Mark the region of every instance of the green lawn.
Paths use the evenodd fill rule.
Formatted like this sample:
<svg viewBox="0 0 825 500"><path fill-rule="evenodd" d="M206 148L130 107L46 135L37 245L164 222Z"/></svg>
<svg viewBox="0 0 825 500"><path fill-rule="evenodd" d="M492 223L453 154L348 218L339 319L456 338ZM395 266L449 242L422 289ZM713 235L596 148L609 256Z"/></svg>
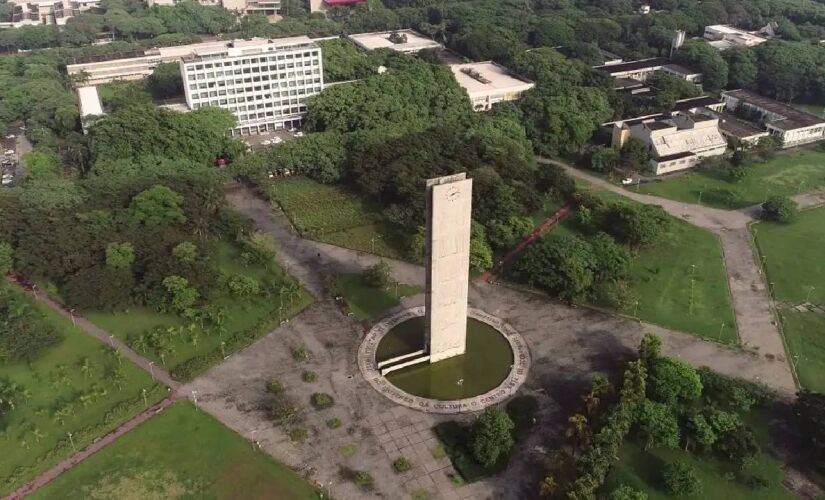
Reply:
<svg viewBox="0 0 825 500"><path fill-rule="evenodd" d="M401 298L414 295L421 292L419 287L402 284L393 284L387 289L380 289L368 286L359 274L343 274L336 277L336 288L337 294L342 296L346 301L349 310L360 321L374 319L379 317L391 308L399 304Z"/></svg>
<svg viewBox="0 0 825 500"><path fill-rule="evenodd" d="M246 345L257 337L276 327L279 321L290 318L305 308L312 300L310 295L302 288L297 296L282 295L235 298L221 288L216 288L211 296L207 298L208 303L222 306L226 309L223 333L205 332L194 324L185 323L182 318L143 307L135 307L126 312L88 312L85 316L97 325L127 342L144 355L170 370L177 378L188 379L207 369L210 365ZM243 266L239 248L226 242L217 242L214 255L220 271L230 276L241 274L252 277L259 281L273 280L277 283L295 281L273 263L270 270L256 264ZM156 327L174 327L191 326L193 330L170 335L169 348L163 357L151 349L141 347L137 340L141 335ZM242 341L233 343L230 338L242 332L246 332ZM191 369L183 366L187 363L197 366Z"/></svg>
<svg viewBox="0 0 825 500"><path fill-rule="evenodd" d="M264 453L253 450L249 442L187 402L180 402L158 415L39 490L31 497L37 499L66 498L160 499L173 498L244 499L318 499L315 489L296 474Z"/></svg>
<svg viewBox="0 0 825 500"><path fill-rule="evenodd" d="M639 192L691 203L696 203L725 209L738 208L762 203L770 195L792 195L825 187L825 152L821 149L807 149L779 155L765 164L752 165L750 176L739 182L731 181L725 174L714 171L703 170L658 182L643 184L638 188Z"/></svg>
<svg viewBox="0 0 825 500"><path fill-rule="evenodd" d="M357 195L340 186L322 184L304 177L293 177L274 181L269 189L270 198L282 208L302 236L335 245L392 258L402 258L403 243L400 238L384 220L378 211L369 206Z"/></svg>
<svg viewBox="0 0 825 500"><path fill-rule="evenodd" d="M622 483L647 493L649 500L664 500L674 498L661 486L659 473L664 463L679 460L687 463L694 467L702 485L702 493L688 498L704 499L745 500L763 499L768 500L793 499L793 495L782 487L782 463L769 452L765 451L760 455L756 463L748 472L768 480L769 486L763 489L751 489L736 478L730 479L725 477L725 472L736 473L735 468L710 456L691 454L680 449L653 449L646 453L638 444L628 440L622 447L619 454L620 461L611 472L606 482L605 490L610 491ZM763 450L767 447L763 442Z"/></svg>
<svg viewBox="0 0 825 500"><path fill-rule="evenodd" d="M791 360L794 364L800 383L803 388L825 394L825 315L809 312L782 312L784 334L789 348Z"/></svg>
<svg viewBox="0 0 825 500"><path fill-rule="evenodd" d="M825 305L825 259L823 259L823 248L825 248L825 207L802 211L795 220L788 224L765 222L752 225L751 230L754 235L767 272L768 281L773 283L772 290L777 299L797 304L806 301Z"/></svg>
<svg viewBox="0 0 825 500"><path fill-rule="evenodd" d="M151 405L166 396L166 389L152 383L150 376L124 359L119 362L110 349L46 307L40 306L47 319L64 333L64 340L30 363L0 364L0 377L21 385L28 393L28 397L19 402L14 409L0 419L0 494L5 494L74 453L68 434L72 433L73 444L79 451L95 439L107 433L145 408L142 390L146 389L146 404ZM92 371L84 375L79 366L86 358ZM62 422L57 418L64 414Z"/></svg>
<svg viewBox="0 0 825 500"><path fill-rule="evenodd" d="M671 217L671 230L662 241L651 248L639 250L630 270L630 283L640 297L638 306L624 312L638 317L642 320L676 330L693 333L720 342L734 344L738 341L725 270L721 245L717 237L708 231ZM550 233L582 234L577 227L576 216L571 216ZM597 191L596 195L610 202L619 201L629 203L635 203L617 194Z"/></svg>

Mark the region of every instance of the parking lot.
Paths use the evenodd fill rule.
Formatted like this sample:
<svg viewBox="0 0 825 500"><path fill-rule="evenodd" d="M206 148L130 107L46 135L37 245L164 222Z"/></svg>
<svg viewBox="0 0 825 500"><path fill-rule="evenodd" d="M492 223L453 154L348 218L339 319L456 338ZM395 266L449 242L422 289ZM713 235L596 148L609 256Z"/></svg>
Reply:
<svg viewBox="0 0 825 500"><path fill-rule="evenodd" d="M18 152L18 134L22 133L19 127L9 127L0 138L0 185L5 186L10 186L18 175L18 165L19 161Z"/></svg>

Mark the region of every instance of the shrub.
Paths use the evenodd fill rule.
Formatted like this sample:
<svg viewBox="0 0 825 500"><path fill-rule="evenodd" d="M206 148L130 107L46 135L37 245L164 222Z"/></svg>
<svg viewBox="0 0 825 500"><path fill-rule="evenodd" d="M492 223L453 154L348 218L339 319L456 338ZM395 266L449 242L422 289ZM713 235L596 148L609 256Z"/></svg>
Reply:
<svg viewBox="0 0 825 500"><path fill-rule="evenodd" d="M334 403L334 399L329 394L323 393L313 393L310 399L312 406L317 410L321 410L326 409L332 407Z"/></svg>
<svg viewBox="0 0 825 500"><path fill-rule="evenodd" d="M357 450L356 446L352 444L348 444L339 448L338 452L339 450L340 455L346 458L352 457L356 452Z"/></svg>
<svg viewBox="0 0 825 500"><path fill-rule="evenodd" d="M283 393L285 389L282 383L278 379L273 379L267 384L266 388L267 392L273 395L279 395Z"/></svg>
<svg viewBox="0 0 825 500"><path fill-rule="evenodd" d="M335 418L329 419L326 422L326 426L330 429L336 429L341 427L342 423L340 419L336 417Z"/></svg>
<svg viewBox="0 0 825 500"><path fill-rule="evenodd" d="M413 466L411 462L404 457L400 457L394 461L392 465L395 472L399 474L406 472L412 469Z"/></svg>
<svg viewBox="0 0 825 500"><path fill-rule="evenodd" d="M441 445L437 445L434 449L433 447L432 454L433 458L440 459L446 457L446 452L443 446Z"/></svg>
<svg viewBox="0 0 825 500"><path fill-rule="evenodd" d="M654 364L652 380L652 393L656 400L674 405L677 401L688 401L697 399L701 395L703 387L699 375L695 369L683 361L671 358L662 357L657 359Z"/></svg>
<svg viewBox="0 0 825 500"><path fill-rule="evenodd" d="M243 298L258 295L260 292L260 283L255 279L245 275L237 275L230 278L227 283L227 287L232 295L238 298Z"/></svg>
<svg viewBox="0 0 825 500"><path fill-rule="evenodd" d="M300 345L292 349L292 358L297 362L307 362L310 358L310 353L308 349L304 345Z"/></svg>
<svg viewBox="0 0 825 500"><path fill-rule="evenodd" d="M792 221L795 217L798 211L797 203L790 198L785 196L771 196L766 202L762 204L763 214L763 219L786 223Z"/></svg>
<svg viewBox="0 0 825 500"><path fill-rule="evenodd" d="M620 485L619 487L612 491L609 497L609 500L648 500L648 495L644 492L635 489L627 485Z"/></svg>
<svg viewBox="0 0 825 500"><path fill-rule="evenodd" d="M299 404L291 397L282 393L272 397L267 406L267 412L271 420L277 425L286 425L294 423L299 420L303 410Z"/></svg>
<svg viewBox="0 0 825 500"><path fill-rule="evenodd" d="M386 288L392 280L391 270L388 264L381 260L380 262L368 268L363 272L362 277L363 281L369 286L375 288Z"/></svg>
<svg viewBox="0 0 825 500"><path fill-rule="evenodd" d="M491 407L486 409L473 425L471 450L473 457L478 463L488 467L493 465L502 457L507 455L514 444L511 432L515 426L507 413L498 408Z"/></svg>
<svg viewBox="0 0 825 500"><path fill-rule="evenodd" d="M662 470L662 478L663 484L668 492L676 496L688 496L698 494L701 490L701 483L696 475L694 468L683 462L673 462L665 465Z"/></svg>
<svg viewBox="0 0 825 500"><path fill-rule="evenodd" d="M304 443L308 437L308 433L306 429L300 428L297 428L290 430L288 434L291 441L298 443Z"/></svg>
<svg viewBox="0 0 825 500"><path fill-rule="evenodd" d="M313 383L317 381L318 376L316 372L309 370L302 372L302 380L305 382L309 383Z"/></svg>
<svg viewBox="0 0 825 500"><path fill-rule="evenodd" d="M357 471L355 475L354 480L355 484L365 491L370 491L374 489L374 480L370 473L365 471Z"/></svg>
<svg viewBox="0 0 825 500"><path fill-rule="evenodd" d="M449 473L448 478L450 482L453 486L457 488L463 486L465 483L464 479L458 474L456 473Z"/></svg>

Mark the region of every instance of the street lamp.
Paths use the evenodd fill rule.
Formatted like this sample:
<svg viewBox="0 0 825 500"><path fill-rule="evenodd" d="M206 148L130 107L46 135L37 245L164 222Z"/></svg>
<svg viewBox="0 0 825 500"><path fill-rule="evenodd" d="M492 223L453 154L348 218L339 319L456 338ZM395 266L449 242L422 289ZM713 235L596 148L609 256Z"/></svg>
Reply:
<svg viewBox="0 0 825 500"><path fill-rule="evenodd" d="M149 366L150 375L151 375L153 381L155 381L155 377L154 375L153 368L154 362L152 361L150 361L148 366Z"/></svg>
<svg viewBox="0 0 825 500"><path fill-rule="evenodd" d="M72 434L71 432L68 432L68 437L70 441L70 443L72 447L75 452L77 451L75 445L73 441Z"/></svg>

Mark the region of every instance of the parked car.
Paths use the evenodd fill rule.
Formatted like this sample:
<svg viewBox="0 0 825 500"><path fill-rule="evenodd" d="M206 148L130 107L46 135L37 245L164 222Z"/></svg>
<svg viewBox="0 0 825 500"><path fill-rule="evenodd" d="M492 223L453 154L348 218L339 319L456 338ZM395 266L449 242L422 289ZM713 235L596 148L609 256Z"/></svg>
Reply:
<svg viewBox="0 0 825 500"><path fill-rule="evenodd" d="M629 185L634 183L636 181L631 177L627 177L629 178L626 178L621 181L623 185Z"/></svg>
<svg viewBox="0 0 825 500"><path fill-rule="evenodd" d="M303 132L299 131L297 132L295 132L294 135L296 137L303 137Z"/></svg>

